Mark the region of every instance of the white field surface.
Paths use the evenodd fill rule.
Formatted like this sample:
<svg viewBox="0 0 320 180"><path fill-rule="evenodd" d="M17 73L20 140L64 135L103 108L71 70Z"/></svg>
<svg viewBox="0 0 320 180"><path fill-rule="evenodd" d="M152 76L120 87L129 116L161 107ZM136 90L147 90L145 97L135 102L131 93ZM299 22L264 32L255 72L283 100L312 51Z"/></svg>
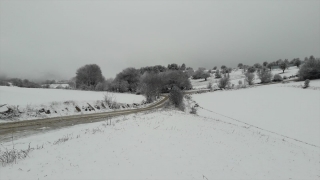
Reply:
<svg viewBox="0 0 320 180"><path fill-rule="evenodd" d="M53 89L46 89L26 88L12 87L0 86L0 105L7 104L0 108L0 112L4 112L11 106L18 106L19 111L23 112L20 116L12 119L0 119L0 123L3 123L15 121L38 119L53 117L66 116L82 114L89 114L97 112L102 112L113 111L106 104L103 100L105 95L107 94L111 97L118 103L123 104L125 108L133 108L132 103L140 104L145 99L142 95L115 93L105 92L83 91L75 90ZM45 112L39 113L40 108L46 111L50 110L50 114L46 114ZM81 109L81 112L78 112L75 107L76 106ZM95 108L93 111L88 104L88 103ZM125 107L127 103L131 107ZM103 103L106 108L101 107ZM142 107L146 105L138 105Z"/></svg>
<svg viewBox="0 0 320 180"><path fill-rule="evenodd" d="M271 135L258 130L227 123L210 118L206 118L178 111L159 111L154 113L144 114L137 114L113 119L110 127L103 122L81 125L36 135L14 141L15 149L26 149L31 142L31 147L44 147L31 151L26 159L18 160L15 164L0 166L0 179L14 180L19 179L211 179L320 179L320 153L319 148L307 147L300 143L284 141L282 137ZM12 148L12 142L8 142L1 145L1 149ZM69 136L69 140L61 143L55 143L58 139Z"/></svg>
<svg viewBox="0 0 320 180"><path fill-rule="evenodd" d="M76 90L52 89L30 88L9 87L5 86L0 86L0 104L17 105L22 106L43 104L53 102L63 102L72 100L73 101L90 101L103 100L104 96L107 92L84 91ZM141 102L145 98L141 95L130 94L120 93L108 93L113 95L118 103L136 103Z"/></svg>
<svg viewBox="0 0 320 180"><path fill-rule="evenodd" d="M301 88L303 83L304 82L295 82L262 86L252 88L226 91L218 91L209 93L192 95L193 98L199 105L208 110L199 109L198 113L202 116L215 118L245 126L253 129L255 128L245 124L239 123L231 118L277 133L318 146L320 147L320 80L312 80L310 83L310 87L306 89Z"/></svg>

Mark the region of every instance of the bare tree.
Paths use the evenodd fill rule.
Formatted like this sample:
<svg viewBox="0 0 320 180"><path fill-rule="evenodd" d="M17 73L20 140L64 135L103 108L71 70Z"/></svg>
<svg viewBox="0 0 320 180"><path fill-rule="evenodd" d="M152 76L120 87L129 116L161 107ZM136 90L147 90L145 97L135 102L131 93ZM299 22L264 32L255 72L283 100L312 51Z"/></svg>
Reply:
<svg viewBox="0 0 320 180"><path fill-rule="evenodd" d="M283 62L280 62L279 66L281 70L282 68L283 72L283 74L285 70L288 66L288 63L284 62L286 61L281 61Z"/></svg>
<svg viewBox="0 0 320 180"><path fill-rule="evenodd" d="M246 80L245 78L246 82L248 82L249 85L253 85L255 77L256 76L252 73L248 72L245 74L246 78Z"/></svg>

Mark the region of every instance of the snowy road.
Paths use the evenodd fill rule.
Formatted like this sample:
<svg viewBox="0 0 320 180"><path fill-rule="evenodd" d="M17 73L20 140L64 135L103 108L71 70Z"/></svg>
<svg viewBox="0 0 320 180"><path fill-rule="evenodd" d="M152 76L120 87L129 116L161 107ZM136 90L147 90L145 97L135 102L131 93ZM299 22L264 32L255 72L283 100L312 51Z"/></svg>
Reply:
<svg viewBox="0 0 320 180"><path fill-rule="evenodd" d="M95 122L105 120L112 117L131 114L146 111L152 110L163 106L169 97L164 96L164 98L158 102L145 108L134 109L100 113L81 115L68 116L34 120L24 121L5 123L0 123L0 142L4 142L10 140L13 136L16 138L39 132L43 132L45 130L49 130L56 129L68 126L72 126L78 124L82 124Z"/></svg>

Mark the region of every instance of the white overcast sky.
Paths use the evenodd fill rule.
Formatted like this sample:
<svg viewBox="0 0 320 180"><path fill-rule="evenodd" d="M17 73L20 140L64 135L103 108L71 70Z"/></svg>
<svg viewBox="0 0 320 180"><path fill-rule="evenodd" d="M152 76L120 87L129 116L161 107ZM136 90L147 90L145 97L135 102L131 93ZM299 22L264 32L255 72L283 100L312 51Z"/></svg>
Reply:
<svg viewBox="0 0 320 180"><path fill-rule="evenodd" d="M139 68L143 66L160 65L166 66L170 63L185 64L194 68L203 67L210 68L223 65L236 67L239 62L250 65L257 62L272 61L283 59L303 58L312 55L320 57L320 0L310 1L305 0L297 1L290 0L284 1L164 1L55 1L6 1L0 0L0 74L15 77L35 79L68 79L75 76L76 69L86 64L98 64L106 78L113 77L124 68L129 67Z"/></svg>

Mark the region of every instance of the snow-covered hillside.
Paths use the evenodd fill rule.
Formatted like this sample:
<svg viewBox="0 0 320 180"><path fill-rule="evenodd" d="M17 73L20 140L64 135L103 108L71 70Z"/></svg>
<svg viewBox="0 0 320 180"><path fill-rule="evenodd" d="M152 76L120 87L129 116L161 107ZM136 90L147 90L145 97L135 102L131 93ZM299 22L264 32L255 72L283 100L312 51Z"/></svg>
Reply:
<svg viewBox="0 0 320 180"><path fill-rule="evenodd" d="M207 110L199 110L199 114L203 116L217 118L230 122L237 123L236 121L223 116L226 116L272 131L313 144L320 146L320 88L312 88L315 87L320 87L320 80L312 80L310 83L310 88L304 89L298 86L304 83L302 82L294 82L283 84L277 84L245 89L224 91L219 91L203 94L199 94L193 95L193 99ZM207 111L208 110L214 111L213 112Z"/></svg>
<svg viewBox="0 0 320 180"><path fill-rule="evenodd" d="M207 87L209 82L211 82L213 86L217 85L217 84L219 81L219 79L215 79L214 74L214 73L205 81L204 79L200 79L194 80L196 79L191 79L191 83L194 89L208 88ZM242 81L244 84L245 76L242 69L235 69L229 74L230 76L230 83L236 85L238 85L238 81ZM293 67L289 67L283 74L281 69L274 69L271 71L273 75L278 74L283 77L285 76L288 77L296 75L298 72L299 68L292 66ZM255 77L254 82L256 83L260 83L260 79L258 77L256 73L255 72Z"/></svg>
<svg viewBox="0 0 320 180"><path fill-rule="evenodd" d="M113 125L109 126L104 122L75 126L71 128L51 132L14 141L15 148L27 148L31 141L31 147L41 147L38 149L31 151L26 159L17 161L17 164L9 165L0 168L0 175L1 179L106 179L245 179L319 179L320 173L320 152L318 148L307 148L302 144L285 141L280 137L270 135L258 130L230 124L220 121L216 118L206 118L175 111L160 111L155 113L131 115L113 119ZM3 143L2 148L12 148L12 142Z"/></svg>

